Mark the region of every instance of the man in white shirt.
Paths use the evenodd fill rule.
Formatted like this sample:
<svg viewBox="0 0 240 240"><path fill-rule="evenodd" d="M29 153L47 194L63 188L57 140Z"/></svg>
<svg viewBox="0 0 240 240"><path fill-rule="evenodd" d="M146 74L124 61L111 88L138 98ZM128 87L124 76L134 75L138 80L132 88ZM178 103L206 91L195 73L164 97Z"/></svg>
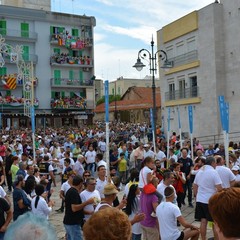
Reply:
<svg viewBox="0 0 240 240"><path fill-rule="evenodd" d="M96 184L96 190L98 190L100 194L100 196L103 200L104 198L104 196L103 191L106 184L108 183L106 175L106 168L103 166L99 166L97 169L98 179L97 177Z"/></svg>
<svg viewBox="0 0 240 240"><path fill-rule="evenodd" d="M94 212L95 207L99 202L100 204L101 200L100 193L95 189L96 185L96 181L95 178L91 177L86 179L86 189L80 193L80 195L82 202L85 202L91 198L94 198L94 202L93 204L89 204L85 206L83 210L85 215L84 220L87 221L91 216Z"/></svg>
<svg viewBox="0 0 240 240"><path fill-rule="evenodd" d="M188 239L197 240L199 236L199 231L197 227L187 222L182 215L180 209L176 205L171 202L173 202L175 197L173 196L175 195L174 188L169 186L165 188L164 193L164 198L167 200L158 205L156 209L156 216L157 216L160 227L160 236L161 240L180 239ZM181 232L178 228L177 225L178 220L185 229Z"/></svg>
<svg viewBox="0 0 240 240"><path fill-rule="evenodd" d="M216 165L216 161L215 158L210 156L206 158L206 160L205 164L196 175L193 186L194 196L196 196L196 200L195 219L201 220L200 229L201 239L206 240L206 235L207 225L208 221L213 221L208 209L208 202L211 196L222 189L222 182L220 177L218 173L215 169ZM214 234L215 236L215 231Z"/></svg>
<svg viewBox="0 0 240 240"><path fill-rule="evenodd" d="M106 143L103 138L100 138L100 139L98 143L98 147L102 154L103 153L104 154L106 150Z"/></svg>
<svg viewBox="0 0 240 240"><path fill-rule="evenodd" d="M235 182L236 177L235 176L231 170L225 166L224 161L224 159L219 155L214 156L215 160L216 158L217 167L216 165L216 170L218 173L221 179L222 183L222 187L224 188L228 188L233 186Z"/></svg>
<svg viewBox="0 0 240 240"><path fill-rule="evenodd" d="M85 161L85 157L83 155L79 154L77 158L77 161L75 163L73 168L77 175L81 176L82 177L83 177L84 169L83 164L81 164Z"/></svg>
<svg viewBox="0 0 240 240"><path fill-rule="evenodd" d="M158 148L160 147L156 145L156 160L159 160L161 164L161 168L164 168L164 163L167 159L165 153Z"/></svg>
<svg viewBox="0 0 240 240"><path fill-rule="evenodd" d="M146 157L150 157L154 159L155 159L155 153L150 149L150 145L148 144L144 144L144 160Z"/></svg>
<svg viewBox="0 0 240 240"><path fill-rule="evenodd" d="M96 159L97 167L102 166L103 166L107 169L108 169L107 166L106 160L105 162L103 159L103 154L102 153L98 153L96 156Z"/></svg>
<svg viewBox="0 0 240 240"><path fill-rule="evenodd" d="M95 163L96 151L94 150L92 144L91 146L90 144L89 149L86 153L85 155L87 166L87 170L91 171L91 175L94 176L95 168Z"/></svg>

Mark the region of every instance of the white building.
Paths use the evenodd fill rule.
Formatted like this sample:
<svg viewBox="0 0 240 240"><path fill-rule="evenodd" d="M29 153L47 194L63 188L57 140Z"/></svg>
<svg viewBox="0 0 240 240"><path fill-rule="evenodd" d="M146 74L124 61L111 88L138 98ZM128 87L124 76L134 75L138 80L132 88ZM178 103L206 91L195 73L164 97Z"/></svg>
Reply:
<svg viewBox="0 0 240 240"><path fill-rule="evenodd" d="M38 103L35 111L36 115L36 125L41 127L44 123L49 126L78 126L82 123L91 123L95 104L94 72L93 29L96 24L95 18L91 17L52 12L44 10L37 10L38 6L33 3L37 1L5 1L8 3L21 2L24 8L1 5L0 10L0 34L5 38L5 42L12 46L20 45L23 46L23 57L26 62L33 62L34 66L34 74L37 79L35 86L34 95ZM23 86L21 80L18 80L16 89L7 92L3 87L2 81L0 81L1 93L1 109L4 127L8 125L16 128L30 126L30 119L23 116L23 105L21 104L17 107L13 101L21 101ZM16 64L10 62L8 56L2 55L6 63L4 67L0 68L0 80L11 74L17 74L17 69ZM28 2L34 9L26 8L25 2ZM43 5L48 9L48 4Z"/></svg>
<svg viewBox="0 0 240 240"><path fill-rule="evenodd" d="M179 134L178 127L178 120L177 109L179 106L182 126L182 130L187 136L189 132L188 113L188 105L193 105L193 135L197 137L213 135L219 136L222 132L218 104L218 95L225 95L225 101L229 102L230 108L230 132L234 132L239 131L239 125L240 113L239 109L240 91L239 77L240 75L240 46L239 42L240 36L240 0L221 0L221 3L213 3L197 11L191 13L165 26L157 32L158 48L166 51L169 59L173 61L174 67L167 72L160 69L160 79L162 106L162 118L165 130L167 129L168 107L171 107L171 131L175 131Z"/></svg>

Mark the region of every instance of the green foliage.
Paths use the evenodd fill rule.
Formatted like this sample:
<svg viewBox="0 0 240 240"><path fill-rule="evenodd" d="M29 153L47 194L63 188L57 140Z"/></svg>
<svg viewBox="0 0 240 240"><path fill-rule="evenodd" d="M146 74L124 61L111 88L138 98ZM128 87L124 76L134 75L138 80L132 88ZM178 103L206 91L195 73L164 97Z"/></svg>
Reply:
<svg viewBox="0 0 240 240"><path fill-rule="evenodd" d="M121 100L121 96L119 95L114 96L116 95L109 95L109 103L110 103L116 100L117 101ZM105 96L104 96L98 100L96 104L97 105L104 103L105 103Z"/></svg>

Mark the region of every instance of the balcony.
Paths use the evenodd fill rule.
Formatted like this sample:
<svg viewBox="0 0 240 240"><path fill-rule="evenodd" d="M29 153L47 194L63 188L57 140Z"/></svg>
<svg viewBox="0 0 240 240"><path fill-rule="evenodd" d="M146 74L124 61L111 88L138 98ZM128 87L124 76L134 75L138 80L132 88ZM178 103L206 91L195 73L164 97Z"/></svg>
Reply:
<svg viewBox="0 0 240 240"><path fill-rule="evenodd" d="M78 79L72 80L71 80L67 78L52 78L50 79L51 81L51 87L65 87L69 88L84 87L93 86L94 84L94 80L90 79L91 80L85 80L84 82Z"/></svg>
<svg viewBox="0 0 240 240"><path fill-rule="evenodd" d="M178 90L167 92L165 94L165 101L177 100L181 99L185 99L199 97L199 87L195 86L197 87L187 88L186 88L182 90Z"/></svg>
<svg viewBox="0 0 240 240"><path fill-rule="evenodd" d="M91 38L85 38L72 36L64 34L54 34L50 35L50 43L56 45L65 47L71 49L76 50L80 50L88 47L92 47L93 45L93 39Z"/></svg>
<svg viewBox="0 0 240 240"><path fill-rule="evenodd" d="M0 95L0 108L4 109L13 108L22 109L24 106L24 102L26 101L26 104L30 105L31 104L30 100L26 100L25 98L19 97L17 97L13 95L9 96L1 97ZM38 99L34 99L34 107L37 108L39 107L39 103Z"/></svg>
<svg viewBox="0 0 240 240"><path fill-rule="evenodd" d="M0 34L7 40L21 41L30 42L35 42L37 40L38 36L36 32L26 31L17 30L9 29L4 29L0 28Z"/></svg>
<svg viewBox="0 0 240 240"><path fill-rule="evenodd" d="M1 87L5 85L2 80L3 80L7 83L8 78L15 78L16 80L17 87L23 87L23 79L18 79L16 72L15 74L11 74L2 76L0 76L0 87ZM33 85L34 83L34 87L36 87L38 84L38 79L36 76L34 79Z"/></svg>
<svg viewBox="0 0 240 240"><path fill-rule="evenodd" d="M62 98L58 98L52 99L50 104L52 109L74 109L85 110L87 107L87 103L86 99L85 99L81 97L73 97L75 98L68 97L64 97Z"/></svg>
<svg viewBox="0 0 240 240"><path fill-rule="evenodd" d="M59 54L53 55L50 59L50 64L53 66L71 67L77 67L77 68L81 67L85 68L83 70L87 72L88 71L90 71L90 69L88 69L93 67L93 60L89 57L91 56L75 56L75 57L65 54L61 53L63 54Z"/></svg>
<svg viewBox="0 0 240 240"><path fill-rule="evenodd" d="M25 62L33 62L33 64L37 64L38 60L38 56L35 54L23 54L22 57ZM10 56L8 55L3 54L4 60L7 64L8 63L16 64L16 63L11 61L10 58Z"/></svg>
<svg viewBox="0 0 240 240"><path fill-rule="evenodd" d="M174 63L174 67L175 67L186 64L190 63L194 61L198 60L198 51L196 50L192 51L191 51L185 54L183 54L173 58L170 58L167 60L175 62Z"/></svg>

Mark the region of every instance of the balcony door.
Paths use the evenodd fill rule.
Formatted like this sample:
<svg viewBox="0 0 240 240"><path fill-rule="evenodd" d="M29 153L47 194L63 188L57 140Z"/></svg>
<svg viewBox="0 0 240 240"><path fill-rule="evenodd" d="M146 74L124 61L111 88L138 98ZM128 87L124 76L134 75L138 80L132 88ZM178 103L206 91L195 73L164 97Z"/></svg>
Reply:
<svg viewBox="0 0 240 240"><path fill-rule="evenodd" d="M169 86L169 100L175 100L175 83L170 83Z"/></svg>
<svg viewBox="0 0 240 240"><path fill-rule="evenodd" d="M180 80L179 81L179 98L181 99L186 97L185 81L185 79L182 79Z"/></svg>
<svg viewBox="0 0 240 240"><path fill-rule="evenodd" d="M197 76L193 76L191 77L190 78L190 92L191 96L189 97L197 97L198 95L197 79Z"/></svg>

